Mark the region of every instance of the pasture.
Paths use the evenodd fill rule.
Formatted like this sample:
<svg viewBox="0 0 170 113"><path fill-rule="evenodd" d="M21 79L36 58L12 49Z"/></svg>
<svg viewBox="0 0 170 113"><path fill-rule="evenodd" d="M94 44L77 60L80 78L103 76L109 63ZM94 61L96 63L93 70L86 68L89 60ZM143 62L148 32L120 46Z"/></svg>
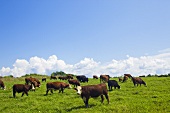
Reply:
<svg viewBox="0 0 170 113"><path fill-rule="evenodd" d="M54 81L61 81L59 80L50 80L48 77L46 82L41 82L41 87L33 91L29 91L27 96L25 95L21 98L21 93L17 93L15 98L13 98L12 93L12 88L13 84L17 84L20 83L25 84L24 77L16 78L12 78L2 78L5 84L7 89L5 90L0 90L0 112L3 113L62 113L66 112L75 113L165 113L170 112L170 106L169 108L170 102L170 77L149 77L141 78L147 83L147 87L142 86L134 87L132 82L130 79L123 83L118 82L121 87L120 91L117 89L109 92L110 104L107 104L106 98L103 104L100 102L101 98L99 97L94 99L90 97L89 104L89 108L85 108L83 101L79 95L77 95L75 89L65 89L63 94L55 90L53 94L49 93L46 97L45 95L46 91L46 83ZM100 83L100 79L89 79L89 83L81 83L81 85L96 84ZM118 81L118 78L110 78L117 81ZM42 77L38 76L40 82ZM68 82L67 80L63 80L63 82Z"/></svg>

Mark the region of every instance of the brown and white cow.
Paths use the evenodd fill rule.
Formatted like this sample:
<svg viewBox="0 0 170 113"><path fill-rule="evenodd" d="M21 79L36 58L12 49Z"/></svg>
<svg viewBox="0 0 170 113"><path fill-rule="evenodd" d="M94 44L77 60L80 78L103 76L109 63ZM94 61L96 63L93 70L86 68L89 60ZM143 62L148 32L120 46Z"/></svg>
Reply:
<svg viewBox="0 0 170 113"><path fill-rule="evenodd" d="M103 82L108 82L108 81L110 78L110 76L108 75L100 75L100 84L103 80Z"/></svg>
<svg viewBox="0 0 170 113"><path fill-rule="evenodd" d="M28 78L25 78L25 81L28 86L29 82L31 85L34 81L37 82L38 85L36 86L40 87L41 83L40 82L37 78L33 78L32 77Z"/></svg>
<svg viewBox="0 0 170 113"><path fill-rule="evenodd" d="M3 81L0 79L0 89L1 87L4 91L6 88Z"/></svg>
<svg viewBox="0 0 170 113"><path fill-rule="evenodd" d="M69 84L75 85L74 86L74 87L77 86L75 87L80 86L80 82L78 80L74 79L70 79L68 80Z"/></svg>
<svg viewBox="0 0 170 113"><path fill-rule="evenodd" d="M50 89L51 93L53 93L53 90L59 90L59 94L62 90L62 94L63 93L65 88L71 88L71 85L63 82L50 82L46 84L46 90L47 88L46 93L47 96Z"/></svg>
<svg viewBox="0 0 170 113"><path fill-rule="evenodd" d="M146 83L139 77L131 77L134 85L135 87L137 83L137 87L139 83L140 85L140 87L142 83L145 87L146 85Z"/></svg>
<svg viewBox="0 0 170 113"><path fill-rule="evenodd" d="M107 87L105 83L101 83L101 84L94 85L80 86L76 86L78 87L74 89L78 92L76 93L82 96L81 97L83 100L86 107L88 107L88 102L91 96L93 98L101 96L102 101L101 99L101 101L103 104L104 98L103 94L104 96L105 94L105 97L107 100L109 104L109 99Z"/></svg>
<svg viewBox="0 0 170 113"><path fill-rule="evenodd" d="M21 84L14 84L13 87L13 97L16 97L16 93L21 93L22 91L22 95L21 98L25 93L28 97L28 91L32 89L33 91L35 89L33 85L34 84L29 85Z"/></svg>
<svg viewBox="0 0 170 113"><path fill-rule="evenodd" d="M98 79L98 76L97 75L93 75L93 79Z"/></svg>

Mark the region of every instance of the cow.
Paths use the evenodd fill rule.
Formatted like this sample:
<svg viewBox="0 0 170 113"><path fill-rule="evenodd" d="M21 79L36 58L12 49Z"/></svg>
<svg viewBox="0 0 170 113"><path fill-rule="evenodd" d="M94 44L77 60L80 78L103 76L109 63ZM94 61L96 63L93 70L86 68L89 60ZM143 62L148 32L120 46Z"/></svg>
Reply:
<svg viewBox="0 0 170 113"><path fill-rule="evenodd" d="M53 88L55 90L59 90L59 94L61 91L63 93L64 92L64 88L71 88L71 85L63 82L50 82L46 84L46 90L47 88L46 93L47 96L50 89L51 93L53 93Z"/></svg>
<svg viewBox="0 0 170 113"><path fill-rule="evenodd" d="M139 77L131 77L131 78L133 82L133 83L135 87L137 83L137 87L139 83L141 87L141 83L142 84L145 86L146 86L146 83Z"/></svg>
<svg viewBox="0 0 170 113"><path fill-rule="evenodd" d="M50 76L50 80L54 79L57 80L57 77L55 76Z"/></svg>
<svg viewBox="0 0 170 113"><path fill-rule="evenodd" d="M75 86L73 87L77 86L75 87L80 86L80 82L77 80L74 79L70 80L71 79L68 80L69 84L71 84Z"/></svg>
<svg viewBox="0 0 170 113"><path fill-rule="evenodd" d="M6 88L3 81L0 79L0 89L1 87L4 91Z"/></svg>
<svg viewBox="0 0 170 113"><path fill-rule="evenodd" d="M88 78L84 75L79 75L75 77L77 78L77 80L81 82L88 82Z"/></svg>
<svg viewBox="0 0 170 113"><path fill-rule="evenodd" d="M38 85L36 86L40 87L40 85L41 85L39 80L37 78L33 78L32 77L28 78L25 78L25 81L28 86L29 82L31 85L34 81L37 82Z"/></svg>
<svg viewBox="0 0 170 113"><path fill-rule="evenodd" d="M73 75L71 74L67 74L66 77L67 75L67 79L73 79Z"/></svg>
<svg viewBox="0 0 170 113"><path fill-rule="evenodd" d="M108 75L100 75L100 84L103 80L104 84L106 81L107 83L110 78L110 76Z"/></svg>
<svg viewBox="0 0 170 113"><path fill-rule="evenodd" d="M101 100L102 98L101 102L103 103L104 99L104 95L103 97L104 94L106 99L107 99L109 105L109 99L107 87L105 83L101 83L101 84L94 85L80 86L76 86L78 87L74 89L78 92L76 93L82 96L81 97L83 100L86 107L87 109L88 105L88 102L91 96L93 98L101 96Z"/></svg>
<svg viewBox="0 0 170 113"><path fill-rule="evenodd" d="M113 86L115 90L117 88L120 89L120 87L117 81L115 80L109 80L108 83L108 87L111 92Z"/></svg>
<svg viewBox="0 0 170 113"><path fill-rule="evenodd" d="M63 80L67 80L69 78L66 76L59 76L58 79Z"/></svg>
<svg viewBox="0 0 170 113"><path fill-rule="evenodd" d="M13 88L13 97L15 98L16 97L16 93L21 93L22 91L22 95L21 98L25 93L28 97L28 91L32 89L33 91L35 89L33 85L34 84L29 85L21 84L14 84L12 88Z"/></svg>
<svg viewBox="0 0 170 113"><path fill-rule="evenodd" d="M93 79L98 79L98 76L97 75L93 75Z"/></svg>
<svg viewBox="0 0 170 113"><path fill-rule="evenodd" d="M122 83L123 79L119 77L119 79L118 77L120 83L121 81Z"/></svg>
<svg viewBox="0 0 170 113"><path fill-rule="evenodd" d="M42 78L42 83L43 81L46 82L46 78Z"/></svg>
<svg viewBox="0 0 170 113"><path fill-rule="evenodd" d="M132 74L124 74L124 76L127 76L129 78L133 77L130 75Z"/></svg>
<svg viewBox="0 0 170 113"><path fill-rule="evenodd" d="M124 82L128 80L128 76L124 76L123 79L122 83L123 82Z"/></svg>

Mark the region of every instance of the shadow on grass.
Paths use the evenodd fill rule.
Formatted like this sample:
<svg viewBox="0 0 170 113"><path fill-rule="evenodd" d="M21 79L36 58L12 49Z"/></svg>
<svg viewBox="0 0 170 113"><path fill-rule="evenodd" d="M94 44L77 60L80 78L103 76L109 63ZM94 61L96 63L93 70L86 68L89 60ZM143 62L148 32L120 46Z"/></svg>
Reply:
<svg viewBox="0 0 170 113"><path fill-rule="evenodd" d="M67 112L69 112L73 110L84 109L85 108L86 109L96 106L93 104L91 106L90 104L88 108L86 108L86 106L85 105L73 107L69 109L66 109Z"/></svg>

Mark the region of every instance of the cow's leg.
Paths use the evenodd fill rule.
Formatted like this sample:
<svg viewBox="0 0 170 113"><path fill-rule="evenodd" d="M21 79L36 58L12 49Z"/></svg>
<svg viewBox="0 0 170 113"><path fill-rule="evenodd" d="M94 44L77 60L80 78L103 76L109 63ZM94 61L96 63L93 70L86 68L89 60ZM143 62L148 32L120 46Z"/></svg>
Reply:
<svg viewBox="0 0 170 113"><path fill-rule="evenodd" d="M105 94L105 98L107 99L109 105L109 98L108 94Z"/></svg>
<svg viewBox="0 0 170 113"><path fill-rule="evenodd" d="M46 96L48 94L49 90L48 88L46 91Z"/></svg>
<svg viewBox="0 0 170 113"><path fill-rule="evenodd" d="M15 99L16 95L16 92L14 90L13 92L13 96Z"/></svg>
<svg viewBox="0 0 170 113"><path fill-rule="evenodd" d="M28 96L28 92L26 90L25 94Z"/></svg>
<svg viewBox="0 0 170 113"><path fill-rule="evenodd" d="M53 90L51 88L50 92L53 93Z"/></svg>
<svg viewBox="0 0 170 113"><path fill-rule="evenodd" d="M101 95L101 100L102 98L101 103L103 103L104 99L103 95Z"/></svg>
<svg viewBox="0 0 170 113"><path fill-rule="evenodd" d="M21 97L23 97L23 96L25 92L23 92Z"/></svg>

